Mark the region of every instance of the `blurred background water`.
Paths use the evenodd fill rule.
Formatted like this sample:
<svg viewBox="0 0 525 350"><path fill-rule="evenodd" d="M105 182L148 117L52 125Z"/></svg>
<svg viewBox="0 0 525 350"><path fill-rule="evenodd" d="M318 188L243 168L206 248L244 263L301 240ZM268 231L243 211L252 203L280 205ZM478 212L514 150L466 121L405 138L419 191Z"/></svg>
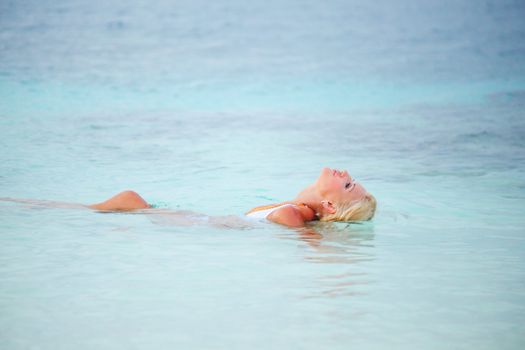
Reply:
<svg viewBox="0 0 525 350"><path fill-rule="evenodd" d="M181 227L143 215L94 213L86 210L34 208L2 201L0 208L0 340L4 349L166 349L170 348L345 349L351 347L373 349L522 349L525 342L521 326L525 323L525 140L525 3L521 1L267 1L263 2L145 1L1 1L0 6L0 196L86 203L96 202L124 189L133 189L161 207L194 210L212 215L240 215L253 206L289 199L316 178L322 166L346 168L378 198L379 207L374 221L363 224L315 224L316 236L269 224L250 230Z"/></svg>

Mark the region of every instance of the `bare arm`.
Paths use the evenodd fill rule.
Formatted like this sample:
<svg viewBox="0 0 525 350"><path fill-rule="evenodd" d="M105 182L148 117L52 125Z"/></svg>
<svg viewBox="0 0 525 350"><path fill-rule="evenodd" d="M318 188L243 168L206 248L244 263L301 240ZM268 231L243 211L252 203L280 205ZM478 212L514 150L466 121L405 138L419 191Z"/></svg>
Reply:
<svg viewBox="0 0 525 350"><path fill-rule="evenodd" d="M267 219L275 223L276 223L291 227L302 227L305 225L305 221L300 211L292 206L286 206L276 210L269 215L268 215Z"/></svg>

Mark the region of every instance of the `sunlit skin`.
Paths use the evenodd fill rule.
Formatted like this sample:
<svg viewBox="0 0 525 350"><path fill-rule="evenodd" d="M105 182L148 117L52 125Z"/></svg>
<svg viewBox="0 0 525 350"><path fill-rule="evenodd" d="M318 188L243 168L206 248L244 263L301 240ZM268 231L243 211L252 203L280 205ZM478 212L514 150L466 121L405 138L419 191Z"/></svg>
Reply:
<svg viewBox="0 0 525 350"><path fill-rule="evenodd" d="M294 200L284 202L281 204L288 203L295 204L296 206L287 206L274 211L266 218L270 221L292 227L302 227L306 222L315 220L320 216L335 213L335 209L337 204L350 202L362 199L368 194L365 188L351 177L346 170L342 171L335 169L327 168L323 168L317 180L312 184L308 186L300 192ZM146 209L151 207L138 193L131 191L125 191L101 203L90 205L90 208L98 210L125 210Z"/></svg>
<svg viewBox="0 0 525 350"><path fill-rule="evenodd" d="M103 202L95 204L89 205L90 208L98 210L109 211L119 211L143 209L152 207L137 193L133 191L124 191L116 195Z"/></svg>
<svg viewBox="0 0 525 350"><path fill-rule="evenodd" d="M320 195L324 199L334 203L344 203L363 199L367 193L363 186L350 176L346 170L342 171L328 168L323 168L320 175L315 184L317 191Z"/></svg>
<svg viewBox="0 0 525 350"><path fill-rule="evenodd" d="M286 203L292 203L297 205L304 204L311 209L311 213L303 213L303 223L309 221L316 219L316 213L323 215L331 214L335 213L335 206L340 203L346 203L362 199L366 196L367 192L363 186L352 178L346 170L342 171L325 167L321 171L320 175L316 181L302 190L294 200ZM272 215L280 211L276 210ZM271 216L267 218L272 220ZM284 221L288 221L285 217ZM296 225L288 225L291 226L298 226Z"/></svg>

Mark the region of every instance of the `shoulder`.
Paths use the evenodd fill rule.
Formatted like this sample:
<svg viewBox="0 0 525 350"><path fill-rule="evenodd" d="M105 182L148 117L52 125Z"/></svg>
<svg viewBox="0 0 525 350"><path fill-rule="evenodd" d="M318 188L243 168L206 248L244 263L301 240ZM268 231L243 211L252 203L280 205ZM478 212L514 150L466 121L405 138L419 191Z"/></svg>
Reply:
<svg viewBox="0 0 525 350"><path fill-rule="evenodd" d="M273 222L284 225L292 227L299 227L304 226L305 221L299 209L294 205L287 205L275 210L267 216L267 219Z"/></svg>

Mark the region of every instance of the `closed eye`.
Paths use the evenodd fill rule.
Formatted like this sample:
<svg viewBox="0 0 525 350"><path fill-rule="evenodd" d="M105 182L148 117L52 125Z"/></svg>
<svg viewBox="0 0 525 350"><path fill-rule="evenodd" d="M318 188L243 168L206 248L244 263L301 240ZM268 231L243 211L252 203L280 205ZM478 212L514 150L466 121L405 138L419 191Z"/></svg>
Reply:
<svg viewBox="0 0 525 350"><path fill-rule="evenodd" d="M348 183L345 185L345 189L346 189L350 188L351 184L352 183Z"/></svg>

